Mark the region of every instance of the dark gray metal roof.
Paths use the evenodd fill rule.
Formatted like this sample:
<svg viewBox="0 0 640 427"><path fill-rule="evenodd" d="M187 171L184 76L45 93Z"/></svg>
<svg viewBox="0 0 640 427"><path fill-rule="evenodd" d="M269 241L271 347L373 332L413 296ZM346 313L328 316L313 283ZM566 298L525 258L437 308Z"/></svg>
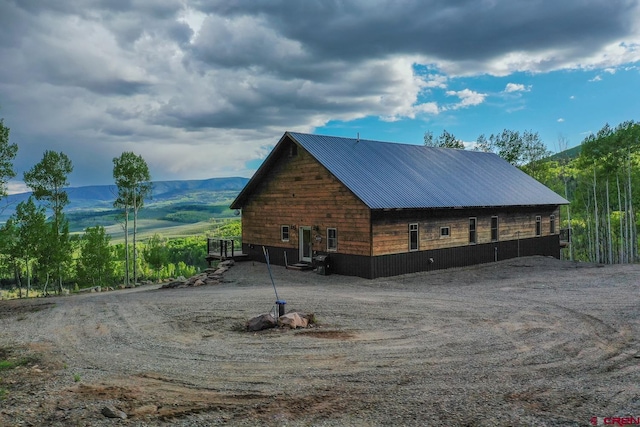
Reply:
<svg viewBox="0 0 640 427"><path fill-rule="evenodd" d="M556 205L569 203L565 199L495 154L455 149L437 148L413 145L289 132L290 137L312 155L371 209L479 207L546 205Z"/></svg>
<svg viewBox="0 0 640 427"><path fill-rule="evenodd" d="M488 207L550 205L568 204L565 199L495 154L464 150L428 147L424 146L291 132L287 132L232 205L232 208L240 208L246 196L266 172L274 153L288 137L309 153L338 179L357 197L371 209L410 209L433 208Z"/></svg>

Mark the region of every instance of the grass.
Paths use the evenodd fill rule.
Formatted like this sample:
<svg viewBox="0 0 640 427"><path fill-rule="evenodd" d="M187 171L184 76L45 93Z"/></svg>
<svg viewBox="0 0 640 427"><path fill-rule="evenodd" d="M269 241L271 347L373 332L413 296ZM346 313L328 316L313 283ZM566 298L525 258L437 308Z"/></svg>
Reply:
<svg viewBox="0 0 640 427"><path fill-rule="evenodd" d="M19 366L23 366L35 363L36 359L33 357L24 357L16 359L8 359L8 350L2 350L2 358L0 361L0 371L3 371L13 369Z"/></svg>
<svg viewBox="0 0 640 427"><path fill-rule="evenodd" d="M156 233L166 238L187 237L191 236L204 235L211 230L212 224L209 220L191 224L177 224L171 221L147 220L143 220L138 223L137 241L142 241L150 238ZM124 233L120 225L116 224L105 228L106 233L112 236L111 243L116 244L124 242Z"/></svg>
<svg viewBox="0 0 640 427"><path fill-rule="evenodd" d="M39 359L34 356L29 356L17 358L12 358L10 357L12 350L8 348L0 348L0 372L11 370L19 366L32 365L39 363ZM8 397L9 389L0 386L0 400L4 400ZM0 383L2 382L2 378L0 378Z"/></svg>

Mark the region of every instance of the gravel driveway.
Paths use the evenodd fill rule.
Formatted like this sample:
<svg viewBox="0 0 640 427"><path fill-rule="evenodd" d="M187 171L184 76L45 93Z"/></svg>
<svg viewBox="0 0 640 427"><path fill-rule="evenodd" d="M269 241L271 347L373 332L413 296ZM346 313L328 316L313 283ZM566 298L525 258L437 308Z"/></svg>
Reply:
<svg viewBox="0 0 640 427"><path fill-rule="evenodd" d="M279 298L287 300L286 310L316 314L317 327L294 330L274 329L251 334L242 330L246 319L270 311L276 299L265 264L248 262L234 265L220 285L178 289L161 289L150 286L127 290L23 301L0 301L0 359L23 357L24 366L1 372L0 425L95 426L323 425L330 426L424 425L479 426L585 426L608 417L640 416L640 265L599 266L540 257L529 257L472 267L372 280L334 275L327 276L272 267ZM127 419L108 419L100 411L110 404L127 414Z"/></svg>

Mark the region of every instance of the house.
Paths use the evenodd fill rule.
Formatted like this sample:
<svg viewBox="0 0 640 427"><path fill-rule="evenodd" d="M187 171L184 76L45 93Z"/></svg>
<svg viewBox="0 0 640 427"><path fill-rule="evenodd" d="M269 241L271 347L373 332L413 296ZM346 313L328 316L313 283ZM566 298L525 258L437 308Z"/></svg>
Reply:
<svg viewBox="0 0 640 427"><path fill-rule="evenodd" d="M339 274L373 278L489 262L528 255L560 256L559 221L559 206L568 203L565 199L493 153L489 153L290 132L286 132L232 204L230 208L242 211L242 249L252 259L264 261L263 246L268 249L271 263L280 265L313 262L316 255L327 255L330 270Z"/></svg>

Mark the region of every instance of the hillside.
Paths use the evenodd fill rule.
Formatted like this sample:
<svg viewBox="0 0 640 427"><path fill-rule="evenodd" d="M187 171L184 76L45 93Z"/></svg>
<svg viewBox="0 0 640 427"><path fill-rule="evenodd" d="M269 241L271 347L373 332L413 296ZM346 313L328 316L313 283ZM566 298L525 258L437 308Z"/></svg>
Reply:
<svg viewBox="0 0 640 427"><path fill-rule="evenodd" d="M234 217L234 212L228 209L229 205L248 181L248 178L233 177L229 178L216 178L201 180L153 181L152 197L145 201L145 207L140 213L140 219L145 221L152 230L156 225L160 228L174 227L183 224L193 224L207 221L212 218ZM107 227L117 225L120 212L112 207L117 191L116 185L98 185L95 186L71 187L66 189L71 203L65 208L71 231L81 231L90 226L101 225ZM22 193L9 196L1 202L4 208L0 214L0 222L5 222L14 212L17 204L28 199L30 193Z"/></svg>
<svg viewBox="0 0 640 427"><path fill-rule="evenodd" d="M558 153L554 154L553 155L549 157L549 160L555 161L563 159L566 160L572 160L577 158L580 154L581 148L581 144L576 146L568 149Z"/></svg>

